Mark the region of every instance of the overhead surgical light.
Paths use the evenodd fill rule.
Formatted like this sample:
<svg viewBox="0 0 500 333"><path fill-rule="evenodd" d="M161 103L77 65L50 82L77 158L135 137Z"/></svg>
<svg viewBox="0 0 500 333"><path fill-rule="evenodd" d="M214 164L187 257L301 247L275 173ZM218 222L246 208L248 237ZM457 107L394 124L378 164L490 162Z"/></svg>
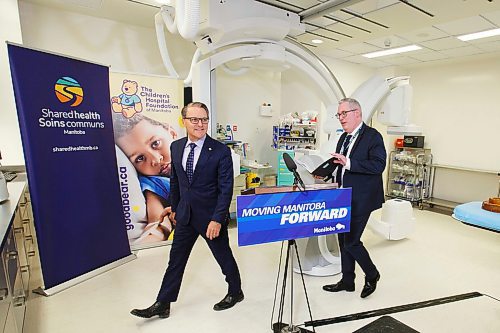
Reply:
<svg viewBox="0 0 500 333"><path fill-rule="evenodd" d="M391 55L408 52L422 49L423 48L417 45L409 45L407 46L379 51L364 54L361 56L368 58L373 58Z"/></svg>
<svg viewBox="0 0 500 333"><path fill-rule="evenodd" d="M488 30L469 34L458 36L456 37L459 39L463 41L467 41L479 39L489 37L500 35L500 27L496 29Z"/></svg>

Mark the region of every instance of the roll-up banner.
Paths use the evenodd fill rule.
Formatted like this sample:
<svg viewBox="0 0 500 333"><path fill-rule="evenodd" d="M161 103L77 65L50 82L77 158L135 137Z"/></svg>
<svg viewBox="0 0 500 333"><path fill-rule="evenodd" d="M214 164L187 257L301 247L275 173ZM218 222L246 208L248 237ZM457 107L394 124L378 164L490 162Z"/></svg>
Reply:
<svg viewBox="0 0 500 333"><path fill-rule="evenodd" d="M14 45L8 44L8 50L22 139L44 285L43 293L50 294L60 291L99 273L135 258L130 251L121 202L110 108L109 81L109 67Z"/></svg>
<svg viewBox="0 0 500 333"><path fill-rule="evenodd" d="M162 245L171 243L174 232L174 227L167 218L160 220L161 213L170 207L170 145L173 140L185 136L181 115L183 103L183 81L166 77L115 72L110 72L111 112L113 120L122 206L130 244L133 250Z"/></svg>

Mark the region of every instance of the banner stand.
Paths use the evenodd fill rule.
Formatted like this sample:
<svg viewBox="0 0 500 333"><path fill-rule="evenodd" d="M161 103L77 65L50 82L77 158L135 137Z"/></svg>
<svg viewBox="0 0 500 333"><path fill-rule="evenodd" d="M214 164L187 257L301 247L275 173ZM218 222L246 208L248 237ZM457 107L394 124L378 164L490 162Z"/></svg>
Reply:
<svg viewBox="0 0 500 333"><path fill-rule="evenodd" d="M34 221L43 287L38 291L43 295L52 295L96 275L136 258L131 252L128 240L123 211L113 132L109 87L109 67L12 44L7 44L8 54L24 153Z"/></svg>
<svg viewBox="0 0 500 333"><path fill-rule="evenodd" d="M168 240L164 241L159 241L154 243L150 243L136 244L138 245L131 244L130 246L132 252L136 251L136 252L141 250L159 247L160 246L167 246L171 245L173 241L171 240Z"/></svg>
<svg viewBox="0 0 500 333"><path fill-rule="evenodd" d="M278 314L277 322L272 324L273 332L280 333L302 333L311 332L293 324L294 287L293 280L293 258L295 253L299 268L299 271L301 278L309 315L309 316L313 322L310 303L304 278L304 274L302 268L296 242L293 238L288 241L286 257L283 270L283 277ZM285 309L285 298L288 274L289 274L290 286L290 324L283 323L283 317ZM277 290L276 288L274 297L275 301L272 308L275 309L277 297ZM278 274L276 285L278 285L279 276ZM273 312L271 322L273 321L274 310ZM281 252L280 263L282 258L282 254Z"/></svg>
<svg viewBox="0 0 500 333"><path fill-rule="evenodd" d="M128 256L94 270L67 281L56 286L48 289L44 289L43 287L39 287L33 290L34 293L45 296L51 296L64 290L74 286L87 280L111 270L112 269L122 265L136 259L137 258L136 254L132 254Z"/></svg>

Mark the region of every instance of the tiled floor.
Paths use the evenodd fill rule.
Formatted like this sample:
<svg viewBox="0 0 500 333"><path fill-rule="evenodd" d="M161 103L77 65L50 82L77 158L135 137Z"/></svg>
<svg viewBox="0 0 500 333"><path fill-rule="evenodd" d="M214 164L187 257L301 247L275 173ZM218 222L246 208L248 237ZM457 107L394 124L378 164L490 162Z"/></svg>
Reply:
<svg viewBox="0 0 500 333"><path fill-rule="evenodd" d="M277 243L238 248L236 244L236 230L232 228L231 233L234 252L240 267L246 299L231 309L215 313L211 307L225 295L226 285L218 267L202 240L197 243L190 259L178 302L172 304L171 318L144 320L129 315L131 308L149 306L154 301L168 258L169 246L139 251L137 259L53 296L49 297L36 296L28 302L24 333L131 332L151 333L177 332L271 332L271 314L281 244ZM322 285L335 282L341 277L305 277L314 320L417 302L476 291L493 297L484 296L458 302L393 314L391 316L421 332L500 332L500 234L464 225L446 215L416 210L417 224L416 231L407 239L399 241L388 241L366 229L363 239L381 273L381 279L375 293L366 299L359 298L364 276L358 273L355 293L344 292L333 294L322 291ZM299 324L309 320L299 276L295 273L294 323ZM353 332L378 318L372 318L320 327L316 332ZM288 308L283 321L289 322Z"/></svg>

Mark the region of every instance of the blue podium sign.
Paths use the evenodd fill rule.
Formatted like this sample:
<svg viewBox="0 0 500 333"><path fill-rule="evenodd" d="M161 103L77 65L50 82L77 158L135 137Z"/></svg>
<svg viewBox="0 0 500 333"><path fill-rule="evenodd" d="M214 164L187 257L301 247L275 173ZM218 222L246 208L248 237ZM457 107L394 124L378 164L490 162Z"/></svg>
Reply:
<svg viewBox="0 0 500 333"><path fill-rule="evenodd" d="M242 246L324 235L350 231L351 203L352 188L343 188L341 189L331 189L317 190L248 195L242 195L237 198L238 245Z"/></svg>

